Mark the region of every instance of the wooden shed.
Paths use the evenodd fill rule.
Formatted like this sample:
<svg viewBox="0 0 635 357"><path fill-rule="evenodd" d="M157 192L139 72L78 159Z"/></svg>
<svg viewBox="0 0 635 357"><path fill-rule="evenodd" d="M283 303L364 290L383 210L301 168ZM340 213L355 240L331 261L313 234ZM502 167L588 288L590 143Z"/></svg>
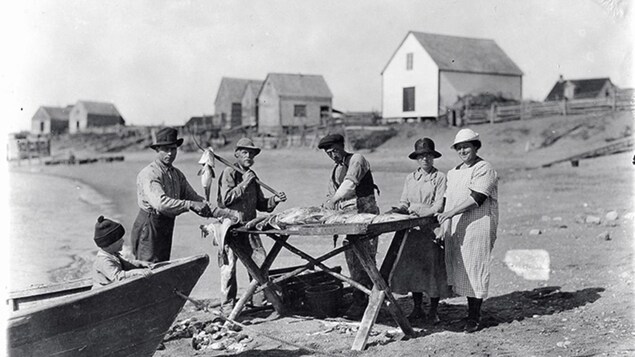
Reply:
<svg viewBox="0 0 635 357"><path fill-rule="evenodd" d="M262 80L223 77L219 86L214 104L215 104L215 115L219 118L222 129L229 129L239 127L243 125L243 121L249 123L251 119L255 120L256 106L255 96L260 88Z"/></svg>
<svg viewBox="0 0 635 357"><path fill-rule="evenodd" d="M265 79L258 95L258 133L278 134L284 131L293 132L293 130L323 124L325 119L331 116L332 106L332 94L323 76L319 75L271 73Z"/></svg>
<svg viewBox="0 0 635 357"><path fill-rule="evenodd" d="M78 101L72 109L69 116L69 132L72 133L95 130L102 130L106 131L119 126L125 125L125 121L117 109L114 104L105 102L85 101Z"/></svg>
<svg viewBox="0 0 635 357"><path fill-rule="evenodd" d="M577 99L604 98L613 96L619 88L613 84L609 78L576 79L572 80L565 80L561 74L559 79L555 84L544 101L559 101L565 99Z"/></svg>
<svg viewBox="0 0 635 357"><path fill-rule="evenodd" d="M69 116L72 106L63 107L40 106L32 118L31 132L34 134L60 134L68 132L69 128Z"/></svg>
<svg viewBox="0 0 635 357"><path fill-rule="evenodd" d="M411 31L407 34L382 71L382 115L384 119L427 118L435 118L446 113L448 107L457 101L457 98L469 94L490 93L516 100L522 100L522 71L493 40L452 36Z"/></svg>

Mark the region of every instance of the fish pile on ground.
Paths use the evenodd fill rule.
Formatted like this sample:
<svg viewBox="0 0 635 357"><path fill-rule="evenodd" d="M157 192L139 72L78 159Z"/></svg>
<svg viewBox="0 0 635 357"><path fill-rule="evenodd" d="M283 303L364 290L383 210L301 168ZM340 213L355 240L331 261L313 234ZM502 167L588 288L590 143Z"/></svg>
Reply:
<svg viewBox="0 0 635 357"><path fill-rule="evenodd" d="M402 220L414 218L417 216L398 213L386 213L377 215L368 213L357 213L353 211L340 211L327 209L320 207L295 207L283 211L279 213L267 216L261 216L247 223L246 226L249 229L255 228L262 231L270 228L279 229L284 229L289 226L298 225L327 224L347 224L364 223L368 224Z"/></svg>
<svg viewBox="0 0 635 357"><path fill-rule="evenodd" d="M165 336L163 342L184 338L191 338L192 347L196 350L222 350L233 353L238 353L244 351L249 343L252 341L252 338L241 332L242 330L239 326L228 324L226 326L220 318L204 322L192 317L175 323Z"/></svg>

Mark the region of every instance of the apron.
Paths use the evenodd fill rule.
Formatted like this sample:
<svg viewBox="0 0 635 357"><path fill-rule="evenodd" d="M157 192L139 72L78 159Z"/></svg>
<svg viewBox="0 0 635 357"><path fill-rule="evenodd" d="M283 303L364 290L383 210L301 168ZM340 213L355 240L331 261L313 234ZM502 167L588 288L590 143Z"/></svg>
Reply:
<svg viewBox="0 0 635 357"><path fill-rule="evenodd" d="M170 260L170 256L175 219L176 218L140 210L138 215L133 225L131 236L132 250L135 257L138 260L156 263Z"/></svg>

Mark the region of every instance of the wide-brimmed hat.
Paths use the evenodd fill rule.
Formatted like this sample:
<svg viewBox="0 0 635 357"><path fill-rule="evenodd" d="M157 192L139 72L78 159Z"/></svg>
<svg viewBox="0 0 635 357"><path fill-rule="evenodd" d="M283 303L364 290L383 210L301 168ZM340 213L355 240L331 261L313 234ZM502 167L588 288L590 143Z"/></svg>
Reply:
<svg viewBox="0 0 635 357"><path fill-rule="evenodd" d="M344 145L344 137L340 134L331 134L327 135L321 139L318 145L318 149L326 149L334 145L338 145L339 144Z"/></svg>
<svg viewBox="0 0 635 357"><path fill-rule="evenodd" d="M255 145L251 139L245 137L238 140L235 150L242 149L246 149L253 150L255 151L255 155L258 155L261 151L261 149L255 146Z"/></svg>
<svg viewBox="0 0 635 357"><path fill-rule="evenodd" d="M411 159L416 160L418 155L425 154L432 154L434 158L438 158L442 156L442 154L435 150L435 145L432 139L426 137L421 139L417 140L414 145L414 151L407 156Z"/></svg>
<svg viewBox="0 0 635 357"><path fill-rule="evenodd" d="M107 247L120 239L125 235L125 231L122 225L103 216L99 216L95 225L94 241L98 247L103 248Z"/></svg>
<svg viewBox="0 0 635 357"><path fill-rule="evenodd" d="M455 146L460 143L475 141L478 142L477 146L480 147L481 145L479 134L470 129L466 128L465 129L461 129L456 135L453 143L451 146L452 149L455 149Z"/></svg>
<svg viewBox="0 0 635 357"><path fill-rule="evenodd" d="M152 136L152 144L149 146L153 149L160 146L175 144L179 147L183 142L183 138L177 138L178 134L178 130L170 127L164 127L154 134Z"/></svg>

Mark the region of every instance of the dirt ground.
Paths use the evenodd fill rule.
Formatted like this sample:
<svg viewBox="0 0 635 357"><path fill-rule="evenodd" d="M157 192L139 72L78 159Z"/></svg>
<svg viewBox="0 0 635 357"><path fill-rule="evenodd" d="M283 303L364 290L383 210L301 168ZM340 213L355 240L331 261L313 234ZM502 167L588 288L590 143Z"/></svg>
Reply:
<svg viewBox="0 0 635 357"><path fill-rule="evenodd" d="M315 350L332 355L351 356L462 356L466 355L561 356L635 355L633 272L634 203L635 198L633 152L582 160L577 168L566 162L547 167L541 165L632 135L633 119L629 112L615 115L559 118L476 126L483 139L482 157L493 163L500 176L499 191L500 222L493 256L489 298L483 304L483 329L470 335L462 332L462 319L466 314L466 298L445 299L441 302L439 314L442 321L436 325L415 322L416 337L405 338L387 312L381 311L365 351L351 351L357 322L341 318L319 319L298 315L268 320L270 311L242 315L238 320L249 325L243 332L250 337L243 352L194 350L191 338L172 339L155 356L302 356L316 354ZM263 181L286 192L290 199L283 208L316 204L322 201L331 164L323 153L308 149L292 150L266 150L258 157L256 170ZM382 212L398 201L405 175L416 168L407 157L415 140L423 136L432 136L444 157L434 162L444 172L460 162L449 146L457 129L419 124L402 128L399 135L372 152L364 153L371 163L382 192L378 200ZM39 172L80 179L98 189L118 203L124 227L131 227L136 213L134 178L151 156L147 153L126 153L126 162L109 166L97 176L87 167L44 167ZM548 279L532 280L511 270L505 262L507 255L521 249L549 253ZM181 255L214 253L208 242L200 243L197 218L185 215L177 219L175 249ZM214 288L218 278L217 268L211 265L203 277L209 288L196 288L191 296L198 300L215 302ZM198 154L180 154L175 164L185 172L191 182L199 182L195 176ZM192 317L202 322L211 321L214 315L187 303L176 323ZM397 296L399 304L407 315L413 307L409 296ZM388 239L382 239L377 260L383 259ZM280 261L291 265L301 263L283 254ZM305 248L310 252L325 251L316 243ZM239 274L241 291L245 285L245 274L243 269ZM607 220L606 214L613 211L617 212L617 220Z"/></svg>

